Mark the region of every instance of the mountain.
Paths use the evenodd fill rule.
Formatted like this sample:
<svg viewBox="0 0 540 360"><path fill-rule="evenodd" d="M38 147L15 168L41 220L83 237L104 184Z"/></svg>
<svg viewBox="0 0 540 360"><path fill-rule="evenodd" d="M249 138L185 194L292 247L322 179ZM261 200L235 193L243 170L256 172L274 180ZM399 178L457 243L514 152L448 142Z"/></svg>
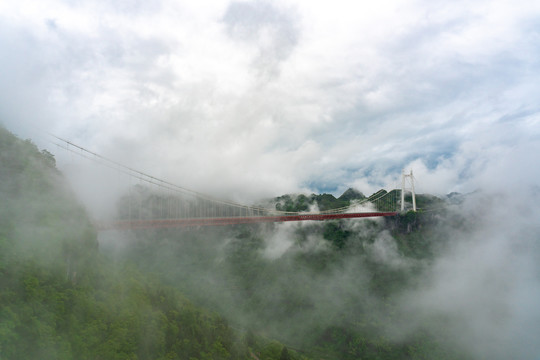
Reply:
<svg viewBox="0 0 540 360"><path fill-rule="evenodd" d="M365 199L366 197L363 193L355 189L351 188L348 188L339 198L338 196L338 200L342 201L361 200Z"/></svg>
<svg viewBox="0 0 540 360"><path fill-rule="evenodd" d="M241 225L190 229L151 229L108 234L113 240L99 243L95 229L84 208L73 195L55 164L54 156L0 128L0 333L0 359L271 359L473 359L467 348L456 346L456 337L443 314L410 313L416 292L429 277L431 266L442 249L447 248L451 231L470 226L459 212L450 213L444 200L430 195L417 195L417 203L423 211L406 213L386 218ZM366 197L357 190L349 189L336 199L332 194L284 195L273 200L277 210L306 211L315 205L322 210L345 206ZM369 197L375 199L387 191L380 190ZM116 246L121 237L123 246Z"/></svg>
<svg viewBox="0 0 540 360"><path fill-rule="evenodd" d="M236 328L246 329L248 333L275 339L301 354L316 359L470 359L467 353L440 337L442 325L422 320L404 336L393 336L394 328L405 327L408 315L401 296L419 286L420 275L427 271L438 251L446 246L448 238L442 230L444 210L424 212L409 212L386 218L257 224L215 227L202 227L190 230L168 229L151 229L135 231L129 234L130 246L122 249L109 248L115 257L129 259L142 273L151 273L165 283L178 289L195 302L222 315ZM346 202L328 194L296 195L290 194L275 198L276 208L283 211L307 211L311 205L337 207ZM422 203L438 202L430 196L422 196ZM386 191L382 190L370 196L377 198ZM435 325L437 335L430 334Z"/></svg>
<svg viewBox="0 0 540 360"><path fill-rule="evenodd" d="M55 165L54 155L45 150L41 151L30 141L20 140L3 128L0 130L0 359L252 359L258 354L267 359L278 359L284 351L291 360L305 358L290 350L285 352L283 345L252 334L232 329L223 317L194 305L174 287L164 285L161 280L143 273L133 264L108 257L98 246L97 233L84 209L74 196Z"/></svg>

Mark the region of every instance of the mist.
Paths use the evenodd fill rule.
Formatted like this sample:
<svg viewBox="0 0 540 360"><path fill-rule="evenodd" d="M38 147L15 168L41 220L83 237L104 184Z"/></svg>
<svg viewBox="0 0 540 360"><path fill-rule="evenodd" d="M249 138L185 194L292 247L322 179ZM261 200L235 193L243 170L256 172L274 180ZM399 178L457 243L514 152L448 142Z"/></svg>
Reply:
<svg viewBox="0 0 540 360"><path fill-rule="evenodd" d="M536 303L540 296L539 239L540 231L538 224L538 192L533 188L527 188L528 196L518 193L479 193L472 196L463 204L454 210L466 219L467 227L458 229L446 229L442 232L448 239L446 246L419 278L417 288L405 292L402 297L407 326L413 327L426 320L434 323L432 331L465 349L477 358L506 359L510 358L523 359L537 358L540 353L540 346L536 340L536 336L540 330L540 311ZM397 326L397 332L408 330Z"/></svg>
<svg viewBox="0 0 540 360"><path fill-rule="evenodd" d="M134 259L143 269L157 274L196 301L224 315L236 327L277 339L294 349L312 346L314 339L331 339L342 331L369 331L386 339L395 346L417 340L421 335L434 340L447 353L474 359L528 359L536 357L540 350L534 338L540 329L540 312L536 305L540 292L540 248L537 242L540 231L538 224L537 193L531 196L478 192L464 196L459 204L449 204L446 209L427 216L436 224L420 237L407 236L407 229L395 232L400 225L389 219L346 220L335 223L310 222L190 229L142 230L124 233L113 232L100 234L101 249L116 259ZM331 234L344 234L345 243L334 242Z"/></svg>

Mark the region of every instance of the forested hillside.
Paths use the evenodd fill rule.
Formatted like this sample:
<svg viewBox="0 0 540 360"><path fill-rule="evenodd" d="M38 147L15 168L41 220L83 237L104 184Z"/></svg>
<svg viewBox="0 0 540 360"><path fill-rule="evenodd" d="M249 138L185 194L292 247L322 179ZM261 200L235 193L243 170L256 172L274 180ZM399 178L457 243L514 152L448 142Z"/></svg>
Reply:
<svg viewBox="0 0 540 360"><path fill-rule="evenodd" d="M294 351L289 351L279 344L260 337L231 329L224 318L195 306L172 287L162 285L161 279L143 273L128 261L113 261L100 250L94 229L84 209L73 196L56 167L53 155L45 150L40 151L29 141L22 141L0 127L0 359L251 359L256 352L261 359L300 358Z"/></svg>
<svg viewBox="0 0 540 360"><path fill-rule="evenodd" d="M55 164L54 156L0 128L0 359L328 359L534 359L536 324L522 308L534 309L529 289L537 289L537 280L532 275L538 261L536 212L523 217L523 228L507 226L506 197L477 194L443 196L419 195L416 203L421 210L384 218L206 227L97 232L82 205L76 200ZM338 198L330 194L286 195L273 199L273 207L287 211L337 208L367 197L351 188ZM126 197L138 192L131 191L118 201L118 214L125 213ZM141 194L159 196L146 187Z"/></svg>
<svg viewBox="0 0 540 360"><path fill-rule="evenodd" d="M195 301L223 315L235 326L254 334L275 338L288 346L314 358L321 359L465 359L473 358L445 337L445 324L433 318L422 320L414 328L401 332L409 320L402 303L404 294L419 286L419 275L426 271L437 254L447 246L446 227L460 226L464 218L445 212L443 199L423 195L418 198L423 207L438 210L415 213L411 212L392 218L216 227L191 229L138 230L122 234L127 240L120 247L114 240L118 234L111 232L103 240L107 251L134 262L142 272L151 273L190 296ZM366 198L360 192L348 190L340 199L330 195L285 195L275 199L276 209L288 211L303 211L316 204L320 208L334 208L348 205L351 200Z"/></svg>

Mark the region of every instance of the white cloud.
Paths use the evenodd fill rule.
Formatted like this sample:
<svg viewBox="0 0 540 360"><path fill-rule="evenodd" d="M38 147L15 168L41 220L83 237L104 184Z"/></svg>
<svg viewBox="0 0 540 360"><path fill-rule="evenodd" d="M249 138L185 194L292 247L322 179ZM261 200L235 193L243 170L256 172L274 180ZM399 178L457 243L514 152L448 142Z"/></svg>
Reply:
<svg viewBox="0 0 540 360"><path fill-rule="evenodd" d="M459 212L468 219L468 230L454 228L447 232L446 249L438 252L433 263L418 281L418 288L407 290L400 302L406 315L405 326L414 328L420 324L432 323L433 335L444 338L447 343L456 343L458 348L465 349L480 358L505 359L510 358L525 359L537 357L540 348L534 336L537 332L540 313L533 300L538 298L540 291L538 280L538 246L537 242L538 228L537 194L528 192L524 195L518 191L513 196L478 193L474 196L470 196ZM406 332L399 328L401 337Z"/></svg>
<svg viewBox="0 0 540 360"><path fill-rule="evenodd" d="M511 178L534 177L531 167L538 141L538 62L538 4L529 3L516 6L506 1L442 2L407 2L391 0L372 4L341 2L238 2L212 1L195 3L164 1L148 4L135 1L115 2L64 2L51 0L42 2L28 1L0 4L1 50L0 65L7 71L0 83L2 121L11 129L28 137L22 124L31 127L37 125L125 163L198 190L245 200L311 188L315 191L341 191L354 184L366 193L394 185L402 167L414 167L422 192L469 191L490 182L504 157ZM519 156L527 166L519 166L513 156Z"/></svg>

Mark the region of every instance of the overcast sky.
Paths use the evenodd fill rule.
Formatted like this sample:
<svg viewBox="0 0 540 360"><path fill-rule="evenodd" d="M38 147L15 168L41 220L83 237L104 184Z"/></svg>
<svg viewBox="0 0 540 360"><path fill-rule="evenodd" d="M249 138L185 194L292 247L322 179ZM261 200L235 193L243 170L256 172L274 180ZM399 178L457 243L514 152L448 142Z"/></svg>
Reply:
<svg viewBox="0 0 540 360"><path fill-rule="evenodd" d="M300 191L330 192L338 195L351 185L366 193L396 185L402 168L414 170L419 191L443 194L453 191L469 192L479 188L540 185L540 1L449 1L427 0L405 1L261 1L20 0L0 2L0 122L21 137L33 137L31 129L42 128L123 163L193 189L243 200Z"/></svg>

